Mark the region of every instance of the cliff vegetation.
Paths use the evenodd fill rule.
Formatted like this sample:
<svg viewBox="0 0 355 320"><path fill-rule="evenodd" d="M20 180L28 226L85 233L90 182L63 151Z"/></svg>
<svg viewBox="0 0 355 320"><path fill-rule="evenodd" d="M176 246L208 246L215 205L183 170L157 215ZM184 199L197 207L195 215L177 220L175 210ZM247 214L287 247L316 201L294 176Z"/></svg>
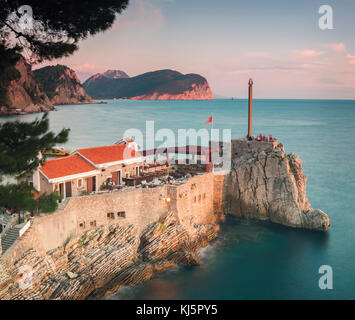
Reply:
<svg viewBox="0 0 355 320"><path fill-rule="evenodd" d="M62 65L57 65L55 66L48 66L35 70L34 71L35 76L44 92L46 93L50 100L54 104L68 104L89 103L93 103L93 100L87 95L80 82L74 70L71 69L66 66Z"/></svg>
<svg viewBox="0 0 355 320"><path fill-rule="evenodd" d="M179 72L171 70L160 70L146 73L130 78L124 77L114 78L98 74L93 76L85 81L83 85L87 92L93 97L99 99L111 99L115 98L120 99L149 100L176 100L185 99L189 100L200 99L213 99L213 95L206 79L200 75L194 74L188 74L184 75Z"/></svg>

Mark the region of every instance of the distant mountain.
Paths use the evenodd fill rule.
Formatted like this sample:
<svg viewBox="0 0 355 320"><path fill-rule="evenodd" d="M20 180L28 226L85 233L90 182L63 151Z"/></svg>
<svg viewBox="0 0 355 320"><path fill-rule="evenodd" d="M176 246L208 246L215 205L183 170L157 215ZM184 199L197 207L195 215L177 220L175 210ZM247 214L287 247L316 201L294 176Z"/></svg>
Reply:
<svg viewBox="0 0 355 320"><path fill-rule="evenodd" d="M145 73L134 77L130 77L122 71L116 70L109 70L104 73L94 75L84 82L83 85L87 93L96 99L112 99L151 100L204 100L213 99L213 94L206 79L198 74L188 74L184 75L179 72L167 69Z"/></svg>
<svg viewBox="0 0 355 320"><path fill-rule="evenodd" d="M76 74L75 71L66 66L62 65L57 65L55 66L48 66L35 70L34 71L35 76L43 90L50 99L51 103L56 104L73 104L94 103L91 97L87 95Z"/></svg>
<svg viewBox="0 0 355 320"><path fill-rule="evenodd" d="M102 74L102 76L113 79L125 78L129 78L129 77L124 71L118 70L108 70Z"/></svg>
<svg viewBox="0 0 355 320"><path fill-rule="evenodd" d="M102 73L97 73L88 78L85 82L84 81L86 87L90 87L92 83L98 82L98 81L106 79L122 79L129 78L129 77L124 71L118 70L107 70L106 72Z"/></svg>

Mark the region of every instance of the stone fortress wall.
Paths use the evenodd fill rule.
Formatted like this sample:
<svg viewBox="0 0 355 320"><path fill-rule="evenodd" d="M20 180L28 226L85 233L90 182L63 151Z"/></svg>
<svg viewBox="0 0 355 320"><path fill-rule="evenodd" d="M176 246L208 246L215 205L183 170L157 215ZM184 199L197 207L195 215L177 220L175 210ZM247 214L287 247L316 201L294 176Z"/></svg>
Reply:
<svg viewBox="0 0 355 320"><path fill-rule="evenodd" d="M88 230L97 226L103 225L107 226L111 224L123 226L132 225L142 229L151 223L157 221L164 213L173 212L181 224L187 228L191 226L190 222L201 224L216 223L217 215L222 209L220 194L224 180L222 175L215 176L212 172L190 178L182 185L165 185L154 188L133 188L125 191L70 198L64 209L51 214L33 218L30 228L21 239L17 240L12 247L7 250L3 257L7 263L11 264L26 251L31 248L44 255L48 251L64 245L71 237L75 237Z"/></svg>
<svg viewBox="0 0 355 320"><path fill-rule="evenodd" d="M63 245L69 240L92 228L103 225L135 226L142 230L168 212L172 212L182 226L188 229L195 224L214 224L218 221L220 213L230 214L249 219L266 220L292 227L326 231L330 225L329 217L320 210L313 210L306 196L305 187L306 177L303 173L301 159L293 154L285 155L283 144L276 142L258 142L245 139L231 140L231 171L211 173L207 173L190 178L180 185L165 185L154 188L133 188L123 191L70 198L65 208L49 215L34 218L29 230L5 252L3 257L10 265L31 247L41 254Z"/></svg>

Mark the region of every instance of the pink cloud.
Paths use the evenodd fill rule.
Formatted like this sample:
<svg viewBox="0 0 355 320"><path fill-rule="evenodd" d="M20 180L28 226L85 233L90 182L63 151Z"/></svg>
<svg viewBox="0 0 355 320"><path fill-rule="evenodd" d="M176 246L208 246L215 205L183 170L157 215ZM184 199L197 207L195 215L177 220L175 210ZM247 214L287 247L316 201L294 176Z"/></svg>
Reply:
<svg viewBox="0 0 355 320"><path fill-rule="evenodd" d="M249 52L245 53L245 56L250 57L270 57L271 55L271 53L270 52L262 51L258 51L254 52Z"/></svg>
<svg viewBox="0 0 355 320"><path fill-rule="evenodd" d="M132 0L126 11L118 18L114 25L114 28L131 27L144 27L157 28L166 23L165 18L161 9L158 4L165 1L161 0L159 1L137 0Z"/></svg>
<svg viewBox="0 0 355 320"><path fill-rule="evenodd" d="M324 46L334 51L335 52L339 53L343 53L346 52L346 46L345 44L340 42L341 43L333 43L327 44Z"/></svg>
<svg viewBox="0 0 355 320"><path fill-rule="evenodd" d="M352 65L355 65L355 56L350 54L347 54L346 57L348 59L348 63Z"/></svg>
<svg viewBox="0 0 355 320"><path fill-rule="evenodd" d="M74 66L72 67L76 69L75 70L79 71L88 72L94 72L100 69L98 66L92 64L86 63L83 64Z"/></svg>
<svg viewBox="0 0 355 320"><path fill-rule="evenodd" d="M303 57L307 57L311 58L318 57L324 54L325 53L324 51L308 50L294 50L293 53L295 55Z"/></svg>

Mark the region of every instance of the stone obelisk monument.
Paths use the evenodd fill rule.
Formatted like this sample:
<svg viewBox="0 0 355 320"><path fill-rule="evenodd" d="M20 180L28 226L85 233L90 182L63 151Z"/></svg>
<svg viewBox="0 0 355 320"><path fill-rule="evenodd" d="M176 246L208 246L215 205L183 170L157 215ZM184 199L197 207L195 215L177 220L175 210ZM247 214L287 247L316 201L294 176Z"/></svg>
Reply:
<svg viewBox="0 0 355 320"><path fill-rule="evenodd" d="M249 79L249 90L248 107L248 138L252 136L252 102L253 96L252 98L253 90L253 80L251 79Z"/></svg>

